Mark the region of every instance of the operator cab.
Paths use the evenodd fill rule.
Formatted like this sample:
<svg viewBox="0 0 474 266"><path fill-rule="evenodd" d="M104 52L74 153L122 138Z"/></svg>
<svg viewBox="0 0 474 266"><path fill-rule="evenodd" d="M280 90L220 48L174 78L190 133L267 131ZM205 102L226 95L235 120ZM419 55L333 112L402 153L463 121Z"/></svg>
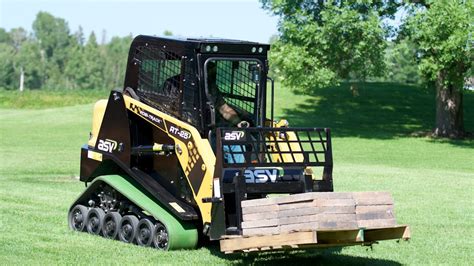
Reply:
<svg viewBox="0 0 474 266"><path fill-rule="evenodd" d="M129 55L124 87L124 92L141 101L155 108L190 124L197 128L203 137L207 137L208 133L218 127L236 126L225 122L218 108L224 103L235 111L241 119L247 121L253 127L264 125L266 104L265 100L267 75L267 55L270 45L252 42L218 39L176 39L146 36L138 36L133 41Z"/></svg>

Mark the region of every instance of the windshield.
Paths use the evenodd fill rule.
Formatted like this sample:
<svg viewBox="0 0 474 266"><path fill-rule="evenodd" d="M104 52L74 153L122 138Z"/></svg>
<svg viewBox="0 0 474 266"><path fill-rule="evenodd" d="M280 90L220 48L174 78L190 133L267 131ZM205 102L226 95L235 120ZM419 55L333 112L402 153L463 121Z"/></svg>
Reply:
<svg viewBox="0 0 474 266"><path fill-rule="evenodd" d="M261 71L261 67L258 60L241 60L219 59L208 59L205 65L206 71L206 89L209 99L214 106L216 111L216 126L235 126L240 121L244 120L250 123L251 127L257 125L259 114L261 107L258 100ZM237 112L238 120L227 113L233 111Z"/></svg>

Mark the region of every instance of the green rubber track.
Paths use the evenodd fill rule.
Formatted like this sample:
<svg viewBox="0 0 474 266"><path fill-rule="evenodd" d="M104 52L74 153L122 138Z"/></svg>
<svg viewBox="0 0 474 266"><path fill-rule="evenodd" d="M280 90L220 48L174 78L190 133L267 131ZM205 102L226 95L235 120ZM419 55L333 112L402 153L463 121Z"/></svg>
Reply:
<svg viewBox="0 0 474 266"><path fill-rule="evenodd" d="M76 205L79 200L84 196L86 196L101 183L106 183L131 201L143 210L151 214L154 218L162 223L168 231L169 239L168 250L187 249L192 249L196 247L198 240L198 232L194 225L177 219L153 200L147 196L123 177L119 175L109 175L98 177L89 185L87 189L76 201L71 208Z"/></svg>

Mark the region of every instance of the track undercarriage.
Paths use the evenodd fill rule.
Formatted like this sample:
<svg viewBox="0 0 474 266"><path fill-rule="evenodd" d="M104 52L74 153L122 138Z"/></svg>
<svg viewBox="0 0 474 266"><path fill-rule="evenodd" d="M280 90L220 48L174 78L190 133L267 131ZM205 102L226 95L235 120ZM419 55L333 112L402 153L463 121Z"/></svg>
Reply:
<svg viewBox="0 0 474 266"><path fill-rule="evenodd" d="M152 247L162 250L166 250L180 248L194 248L197 243L197 232L195 228L192 224L185 224L170 215L155 202L142 202L138 205L120 192L120 190L127 189L127 193L146 196L138 190L130 191L132 185L121 176L104 176L97 178L73 205L70 210L68 217L68 222L71 229L77 231L84 231L95 235L99 235L111 239L116 239L126 243L130 243L137 244L141 246ZM172 234L170 239L170 230Z"/></svg>

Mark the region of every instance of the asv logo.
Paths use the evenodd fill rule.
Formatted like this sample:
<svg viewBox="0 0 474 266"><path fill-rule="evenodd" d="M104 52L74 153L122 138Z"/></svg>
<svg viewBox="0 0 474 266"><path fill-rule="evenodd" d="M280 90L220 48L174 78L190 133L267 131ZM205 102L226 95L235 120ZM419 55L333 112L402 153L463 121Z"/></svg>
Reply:
<svg viewBox="0 0 474 266"><path fill-rule="evenodd" d="M117 148L117 142L113 140L109 139L104 140L100 139L99 140L98 149L103 151L111 153L111 152Z"/></svg>
<svg viewBox="0 0 474 266"><path fill-rule="evenodd" d="M245 170L244 174L246 178L246 183L263 183L272 182L272 183L276 182L276 181L278 174L278 169L249 169Z"/></svg>
<svg viewBox="0 0 474 266"><path fill-rule="evenodd" d="M233 131L229 132L225 132L224 139L225 140L239 140L243 138L245 134L244 131Z"/></svg>

